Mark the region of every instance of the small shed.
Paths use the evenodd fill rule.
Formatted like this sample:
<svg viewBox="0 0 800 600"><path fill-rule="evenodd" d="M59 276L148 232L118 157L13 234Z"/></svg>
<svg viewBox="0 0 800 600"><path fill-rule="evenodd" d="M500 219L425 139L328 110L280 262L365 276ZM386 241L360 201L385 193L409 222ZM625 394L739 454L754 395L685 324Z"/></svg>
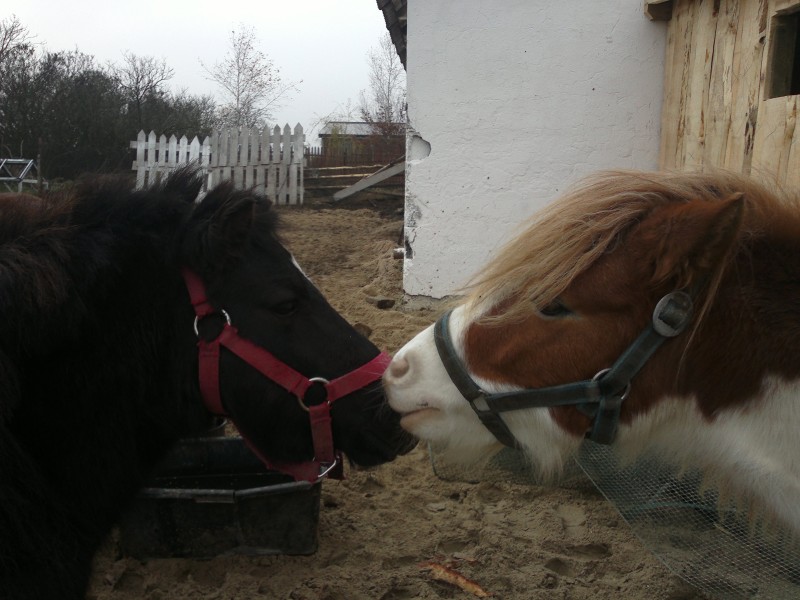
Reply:
<svg viewBox="0 0 800 600"><path fill-rule="evenodd" d="M373 132L370 124L365 122L339 121L329 121L323 126L318 135L321 141L321 147L325 150L335 147L349 148L351 151L366 143L373 134Z"/></svg>
<svg viewBox="0 0 800 600"><path fill-rule="evenodd" d="M382 165L403 156L405 149L405 123L375 124L364 122L342 121L330 121L325 124L318 134L321 145L320 154L314 156L326 157L329 163L331 159L338 158L341 165Z"/></svg>

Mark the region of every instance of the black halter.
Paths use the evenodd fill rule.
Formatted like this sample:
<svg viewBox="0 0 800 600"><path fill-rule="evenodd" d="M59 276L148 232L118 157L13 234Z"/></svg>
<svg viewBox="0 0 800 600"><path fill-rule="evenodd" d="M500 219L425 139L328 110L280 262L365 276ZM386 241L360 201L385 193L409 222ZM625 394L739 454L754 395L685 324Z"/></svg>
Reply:
<svg viewBox="0 0 800 600"><path fill-rule="evenodd" d="M456 354L449 331L449 318L452 311L445 313L435 324L434 337L438 353L450 378L484 424L500 442L508 446L519 448L519 444L501 417L502 412L524 409L573 405L593 419L593 427L586 437L598 443L609 444L614 441L618 427L621 404L630 390L631 381L663 342L680 334L691 320L693 303L690 295L683 291L675 291L664 296L656 305L651 322L647 327L610 368L600 371L592 379L554 386L503 393L487 394L472 379Z"/></svg>

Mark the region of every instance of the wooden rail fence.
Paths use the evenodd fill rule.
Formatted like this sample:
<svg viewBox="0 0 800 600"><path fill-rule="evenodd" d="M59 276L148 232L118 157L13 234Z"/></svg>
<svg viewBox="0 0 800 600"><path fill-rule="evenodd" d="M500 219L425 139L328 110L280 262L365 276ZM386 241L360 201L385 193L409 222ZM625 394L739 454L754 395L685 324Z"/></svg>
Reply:
<svg viewBox="0 0 800 600"><path fill-rule="evenodd" d="M137 189L158 181L180 165L198 164L204 176L204 191L222 181L233 180L237 189L253 188L277 204L302 204L304 191L303 184L304 133L301 124L296 125L293 131L287 123L284 128L244 129L233 128L215 132L201 141L195 136L190 142L185 135L178 139L174 134L168 138L163 134L159 137L152 131L148 134L141 130L135 141L130 142L130 147L137 152L132 167L136 172Z"/></svg>

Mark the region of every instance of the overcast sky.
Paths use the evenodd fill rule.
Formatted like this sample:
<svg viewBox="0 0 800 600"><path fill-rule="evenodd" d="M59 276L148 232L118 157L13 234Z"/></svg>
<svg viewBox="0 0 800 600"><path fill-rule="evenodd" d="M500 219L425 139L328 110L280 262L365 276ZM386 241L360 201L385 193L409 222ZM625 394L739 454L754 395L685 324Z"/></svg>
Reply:
<svg viewBox="0 0 800 600"><path fill-rule="evenodd" d="M210 66L224 57L229 47L229 33L243 23L254 28L262 50L279 69L284 81L302 81L294 99L275 111L276 123L293 125L299 122L307 129L317 120L351 101L357 103L360 91L367 88L367 53L385 31L383 16L374 0L262 0L257 2L196 0L24 0L6 6L5 10L16 15L37 41L51 51L77 49L96 58L99 63L120 62L125 50L141 56L163 57L175 72L168 85L174 90L184 89L193 94L216 94L215 84L207 80L199 60ZM306 141L317 142L309 136Z"/></svg>

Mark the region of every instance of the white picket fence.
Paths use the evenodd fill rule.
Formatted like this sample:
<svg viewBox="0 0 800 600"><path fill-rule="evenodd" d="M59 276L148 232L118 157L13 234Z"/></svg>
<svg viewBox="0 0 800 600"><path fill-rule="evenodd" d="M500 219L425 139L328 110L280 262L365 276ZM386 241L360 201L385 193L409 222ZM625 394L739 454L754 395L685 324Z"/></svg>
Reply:
<svg viewBox="0 0 800 600"><path fill-rule="evenodd" d="M204 176L204 191L222 181L232 179L237 189L253 188L277 204L303 204L303 158L305 138L301 124L296 125L293 132L288 124L281 130L278 125L271 129L242 129L234 128L215 132L201 141L195 136L190 143L185 135L178 139L174 134L168 138L163 134L159 137L152 131L148 134L140 130L136 141L130 142L130 147L136 151L136 158L131 168L136 171L137 190L157 181L179 166L192 163L199 166Z"/></svg>

